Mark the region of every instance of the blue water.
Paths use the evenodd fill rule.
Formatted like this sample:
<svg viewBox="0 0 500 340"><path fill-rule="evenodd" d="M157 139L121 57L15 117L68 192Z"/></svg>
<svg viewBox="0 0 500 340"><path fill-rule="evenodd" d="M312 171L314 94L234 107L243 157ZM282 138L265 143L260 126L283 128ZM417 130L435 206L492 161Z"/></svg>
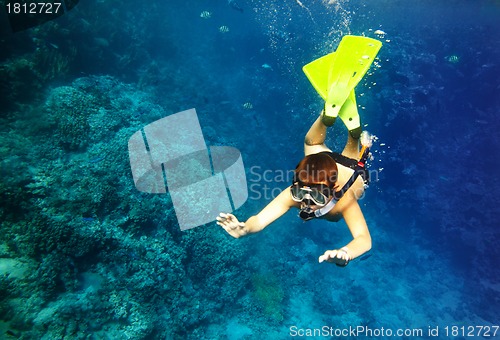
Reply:
<svg viewBox="0 0 500 340"><path fill-rule="evenodd" d="M459 338L500 335L499 206L499 142L500 6L499 1L376 1L360 3L352 1L274 1L238 0L239 11L224 0L176 1L84 1L62 17L25 31L0 38L0 174L0 338L53 339L283 339L299 335L329 338ZM316 262L323 251L344 246L352 239L344 222L315 221L304 223L291 211L260 233L235 240L213 222L187 231L180 231L170 196L141 193L134 187L126 145L133 132L156 120L195 107L207 145L231 145L241 151L249 187L249 200L234 213L242 221L257 213L272 199L274 189L289 185L277 175L293 168L303 156L303 137L324 105L300 69L305 64L334 50L345 34L364 35L384 42L376 63L356 89L363 127L378 137L370 166L378 175L360 203L374 242L370 253L342 268ZM342 150L347 132L340 121L328 133L327 144L334 150ZM204 10L211 13L209 19L199 16ZM266 172L269 180L257 179Z"/></svg>

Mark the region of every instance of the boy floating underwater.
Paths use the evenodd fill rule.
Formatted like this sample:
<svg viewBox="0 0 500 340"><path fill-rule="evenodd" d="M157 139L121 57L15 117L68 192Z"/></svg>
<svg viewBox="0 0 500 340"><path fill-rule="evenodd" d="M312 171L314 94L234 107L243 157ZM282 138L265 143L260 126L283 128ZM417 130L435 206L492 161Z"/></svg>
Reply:
<svg viewBox="0 0 500 340"><path fill-rule="evenodd" d="M381 42L365 37L347 36L342 39L336 52L329 54L306 65L303 69L312 84L325 101L325 108L306 134L304 144L305 156L296 167L292 185L283 191L260 212L242 223L232 214L221 213L217 218L217 223L232 236L236 238L261 231L293 207L300 210L299 215L305 222L315 218L321 218L334 222L344 219L353 237L352 241L340 249L328 250L318 258L320 263L325 261L345 266L353 259L362 255L371 249L371 237L358 201L362 196L369 179L365 166L371 144L371 137L366 132L362 133L355 98L354 88L362 78L372 63L381 46ZM349 131L347 142L341 155L333 152L324 144L328 125L333 125L337 116L342 119ZM360 138L362 147L360 152L359 147Z"/></svg>

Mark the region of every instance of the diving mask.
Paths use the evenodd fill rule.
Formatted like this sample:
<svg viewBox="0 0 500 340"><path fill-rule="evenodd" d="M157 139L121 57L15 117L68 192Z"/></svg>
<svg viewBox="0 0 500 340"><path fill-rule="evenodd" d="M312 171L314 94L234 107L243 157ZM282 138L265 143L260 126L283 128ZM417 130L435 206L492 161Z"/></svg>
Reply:
<svg viewBox="0 0 500 340"><path fill-rule="evenodd" d="M309 206L312 202L313 205L324 206L327 204L332 191L333 190L324 185L314 185L310 186L302 185L298 182L295 182L290 188L291 196L293 201L298 202L304 202Z"/></svg>
<svg viewBox="0 0 500 340"><path fill-rule="evenodd" d="M323 186L300 186L299 183L295 183L290 188L292 199L296 202L302 203L299 214L299 216L302 220L307 221L315 218L319 218L329 213L336 203L336 199L330 198L333 189ZM319 206L319 208L313 209L311 205Z"/></svg>

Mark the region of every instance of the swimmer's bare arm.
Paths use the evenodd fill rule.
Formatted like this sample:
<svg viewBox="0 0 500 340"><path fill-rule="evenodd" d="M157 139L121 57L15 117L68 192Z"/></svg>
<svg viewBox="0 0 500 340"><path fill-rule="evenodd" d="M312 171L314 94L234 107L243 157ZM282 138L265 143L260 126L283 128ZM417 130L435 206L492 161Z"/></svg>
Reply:
<svg viewBox="0 0 500 340"><path fill-rule="evenodd" d="M366 222L360 207L357 201L353 199L345 208L342 213L345 221L348 226L353 237L353 240L343 248L346 251L333 250L329 250L319 257L319 262L327 261L330 262L334 262L331 258L336 257L343 258L348 261L360 256L370 250L372 245L371 238Z"/></svg>
<svg viewBox="0 0 500 340"><path fill-rule="evenodd" d="M221 213L217 218L217 224L226 230L233 237L238 238L252 233L256 233L262 230L289 210L294 205L294 201L291 199L289 187L284 190L259 213L256 215L251 217L245 222L239 222L235 216L231 214Z"/></svg>

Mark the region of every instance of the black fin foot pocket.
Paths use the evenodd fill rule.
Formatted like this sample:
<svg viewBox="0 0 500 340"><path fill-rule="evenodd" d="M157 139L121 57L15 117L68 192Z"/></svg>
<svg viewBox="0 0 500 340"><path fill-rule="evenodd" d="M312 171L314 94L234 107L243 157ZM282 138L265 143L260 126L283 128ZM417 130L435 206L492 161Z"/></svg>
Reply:
<svg viewBox="0 0 500 340"><path fill-rule="evenodd" d="M329 127L335 124L336 117L327 116L323 113L322 117L322 121L325 126Z"/></svg>
<svg viewBox="0 0 500 340"><path fill-rule="evenodd" d="M362 132L362 128L360 126L356 128L349 131L350 135L355 139L359 139Z"/></svg>

